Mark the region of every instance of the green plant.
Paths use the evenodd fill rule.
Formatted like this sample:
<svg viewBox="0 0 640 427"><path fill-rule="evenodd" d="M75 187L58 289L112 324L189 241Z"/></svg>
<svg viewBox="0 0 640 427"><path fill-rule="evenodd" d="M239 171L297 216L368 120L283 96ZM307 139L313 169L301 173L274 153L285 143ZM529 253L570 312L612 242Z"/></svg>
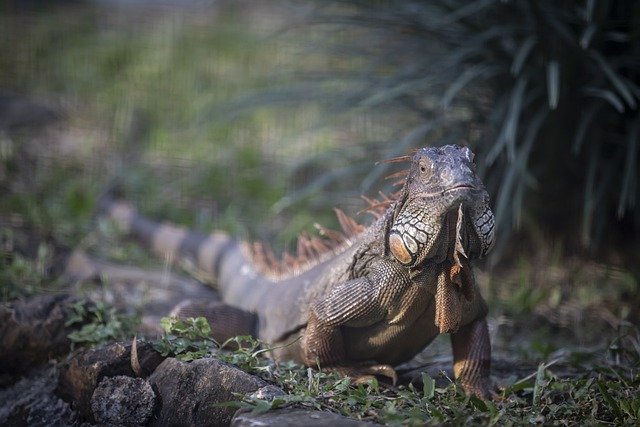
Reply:
<svg viewBox="0 0 640 427"><path fill-rule="evenodd" d="M190 361L212 355L221 360L234 365L248 372L267 372L269 368L269 362L262 355L272 349L270 348L261 349L262 343L250 336L238 336L230 338L221 344L212 339L211 328L205 317L189 318L163 317L161 321L161 326L164 332L163 336L153 343L155 349L163 356L172 356L183 361Z"/></svg>
<svg viewBox="0 0 640 427"><path fill-rule="evenodd" d="M80 300L73 304L70 312L65 322L65 326L80 327L68 335L69 339L75 344L81 344L96 345L115 340L129 340L135 333L135 328L139 322L138 318L119 313L114 307L102 302L91 302Z"/></svg>
<svg viewBox="0 0 640 427"><path fill-rule="evenodd" d="M38 245L36 256L32 259L13 251L14 239L10 229L0 229L0 301L6 301L18 298L30 296L35 294L40 290L49 286L55 281L49 277L48 269L51 262L52 250L49 246L43 243Z"/></svg>
<svg viewBox="0 0 640 427"><path fill-rule="evenodd" d="M220 345L221 350L231 350L217 353L216 357L228 363L231 363L248 372L259 373L264 373L268 374L270 369L270 363L263 355L273 349L271 348L260 348L264 346L261 342L250 336L237 336L229 339Z"/></svg>
<svg viewBox="0 0 640 427"><path fill-rule="evenodd" d="M631 1L593 0L580 1L526 0L460 0L363 2L356 0L320 3L314 19L327 26L336 41L333 55L356 64L342 73L344 85L335 110L340 113L352 109L374 111L397 109L421 112L423 119L394 143L389 152L426 143L461 143L473 146L479 158L479 170L494 197L496 217L503 237L514 227L533 222L541 224L574 247L577 243L594 249L607 236L625 239L630 230L640 230L640 214L636 206L640 173L638 166L640 137L640 60L640 5Z"/></svg>
<svg viewBox="0 0 640 427"><path fill-rule="evenodd" d="M163 317L161 320L161 326L164 332L163 336L153 344L154 348L163 356L172 356L183 361L189 361L201 358L210 354L219 347L218 343L211 337L211 329L207 320L203 317L185 319L173 317Z"/></svg>

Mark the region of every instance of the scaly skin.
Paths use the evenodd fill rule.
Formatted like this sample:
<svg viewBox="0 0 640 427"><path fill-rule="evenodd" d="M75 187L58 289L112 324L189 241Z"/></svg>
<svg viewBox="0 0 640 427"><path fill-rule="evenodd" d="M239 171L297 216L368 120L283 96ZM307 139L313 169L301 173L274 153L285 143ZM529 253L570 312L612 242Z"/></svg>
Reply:
<svg viewBox="0 0 640 427"><path fill-rule="evenodd" d="M308 366L332 369L361 381L378 375L396 381L394 366L411 359L441 333L450 333L454 357L454 374L466 391L485 398L490 395L490 344L485 317L487 309L474 280L470 261L484 256L493 245L493 215L489 207L489 197L474 170L473 155L467 148L447 147L419 149L411 160L409 172L399 196L374 224L311 266L281 279L272 279L260 273L244 245L223 234L200 236L169 226L159 225L140 217L131 207L106 199L104 208L127 229L141 238L157 252L166 255L179 253L190 257L215 279L224 303L237 309L223 311L220 306L185 305L182 315L205 315L216 320L221 337L250 332L265 342L275 344L292 343L271 352L277 360L292 359ZM256 327L248 331L246 325L253 325L251 315L257 318ZM240 331L229 325L245 325Z"/></svg>

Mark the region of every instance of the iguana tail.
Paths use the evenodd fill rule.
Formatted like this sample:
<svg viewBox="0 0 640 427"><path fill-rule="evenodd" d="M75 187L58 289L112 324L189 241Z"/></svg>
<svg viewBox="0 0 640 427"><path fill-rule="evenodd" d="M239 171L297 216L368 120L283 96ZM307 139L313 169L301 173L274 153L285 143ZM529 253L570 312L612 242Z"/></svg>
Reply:
<svg viewBox="0 0 640 427"><path fill-rule="evenodd" d="M215 232L208 235L194 232L172 225L153 221L140 215L133 206L110 196L103 196L99 203L99 209L105 215L115 221L123 231L131 235L161 258L167 260L186 259L216 285L224 301L244 309L254 309L245 302L249 289L253 295L261 288L268 287L269 281L253 269L253 263L243 248L243 243L222 232Z"/></svg>
<svg viewBox="0 0 640 427"><path fill-rule="evenodd" d="M254 274L243 274L250 264L242 247L242 243L224 233L200 234L168 224L158 223L139 215L136 209L131 205L111 196L102 196L99 202L99 208L102 213L116 222L121 229L135 238L164 260L187 259L200 271L205 273L218 288L224 302L210 301L194 301L186 300L177 305L172 313L181 317L192 317L203 316L208 318L213 329L214 338L223 340L236 335L256 335L256 316L246 304L251 286L257 288L265 279Z"/></svg>
<svg viewBox="0 0 640 427"><path fill-rule="evenodd" d="M110 218L115 220L121 230L133 236L162 259L171 260L179 258L186 258L201 270L217 282L221 273L221 267L228 259L243 257L239 242L224 233L215 233L208 235L197 233L168 224L156 222L139 215L136 209L130 204L104 196L100 202L100 210Z"/></svg>

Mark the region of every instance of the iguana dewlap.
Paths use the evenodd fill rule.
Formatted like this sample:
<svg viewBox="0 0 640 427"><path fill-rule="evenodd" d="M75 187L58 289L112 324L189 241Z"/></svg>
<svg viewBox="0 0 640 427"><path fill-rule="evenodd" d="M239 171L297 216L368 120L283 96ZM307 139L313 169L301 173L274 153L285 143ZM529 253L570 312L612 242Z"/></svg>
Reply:
<svg viewBox="0 0 640 427"><path fill-rule="evenodd" d="M337 210L343 233L319 228L325 239L302 236L299 241L297 258L286 255L281 263L260 246L238 241L223 233L201 236L171 226L158 224L141 217L129 205L104 199L104 207L110 215L159 253L192 257L199 267L213 277L225 305L208 306L200 301L185 311L192 315L204 315L215 319L214 332L223 337L249 333L270 344L294 343L273 351L275 359L291 359L309 366L332 369L361 380L377 374L395 379L394 366L412 358L441 333L450 333L454 358L454 374L467 391L485 397L489 395L490 345L485 317L487 309L474 280L470 262L487 254L494 242L494 217L489 205L489 197L475 171L472 152L467 148L449 146L419 149L413 156L402 189L379 212L379 219L366 229ZM243 318L245 314L256 317L255 327Z"/></svg>

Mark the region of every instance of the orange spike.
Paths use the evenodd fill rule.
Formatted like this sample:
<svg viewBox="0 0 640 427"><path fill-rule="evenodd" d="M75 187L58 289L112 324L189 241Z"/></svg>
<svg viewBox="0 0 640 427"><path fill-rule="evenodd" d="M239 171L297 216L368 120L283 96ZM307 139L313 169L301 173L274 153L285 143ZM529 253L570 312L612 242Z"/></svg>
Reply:
<svg viewBox="0 0 640 427"><path fill-rule="evenodd" d="M378 200L372 198L366 197L368 196L361 195L361 197L369 206L370 207L376 205L378 202Z"/></svg>
<svg viewBox="0 0 640 427"><path fill-rule="evenodd" d="M384 200L359 211L358 214L365 213L371 213L378 218L381 216L379 210L388 208L392 201L390 200Z"/></svg>
<svg viewBox="0 0 640 427"><path fill-rule="evenodd" d="M355 236L364 230L364 227L348 216L340 209L335 209L336 214L339 222L345 234L349 237L353 237Z"/></svg>
<svg viewBox="0 0 640 427"><path fill-rule="evenodd" d="M396 163L409 161L412 159L412 155L403 155L405 156L399 156L394 158L386 159L375 163L377 165L381 163Z"/></svg>
<svg viewBox="0 0 640 427"><path fill-rule="evenodd" d="M293 256L287 251L283 252L283 257L282 261L283 267L292 267L296 262L296 258Z"/></svg>
<svg viewBox="0 0 640 427"><path fill-rule="evenodd" d="M318 256L327 251L329 248L325 242L321 239L316 237L312 237L310 241L311 246L315 252L315 255Z"/></svg>
<svg viewBox="0 0 640 427"><path fill-rule="evenodd" d="M264 247L264 252L266 260L269 264L272 269L280 270L280 261L276 258L275 254L272 249L266 246L262 246Z"/></svg>
<svg viewBox="0 0 640 427"><path fill-rule="evenodd" d="M405 178L409 173L409 169L405 169L389 175L384 178L386 180L388 180L396 178L401 177Z"/></svg>
<svg viewBox="0 0 640 427"><path fill-rule="evenodd" d="M345 241L346 237L344 234L334 230L329 229L317 223L313 224L320 234L321 235L329 239L335 243L341 243Z"/></svg>
<svg viewBox="0 0 640 427"><path fill-rule="evenodd" d="M253 259L254 264L259 267L264 269L268 269L268 266L264 258L264 254L262 250L261 244L258 242L254 242L250 247L250 249Z"/></svg>
<svg viewBox="0 0 640 427"><path fill-rule="evenodd" d="M298 235L297 248L297 253L299 258L306 260L310 260L314 255L311 249L309 239L305 233Z"/></svg>

